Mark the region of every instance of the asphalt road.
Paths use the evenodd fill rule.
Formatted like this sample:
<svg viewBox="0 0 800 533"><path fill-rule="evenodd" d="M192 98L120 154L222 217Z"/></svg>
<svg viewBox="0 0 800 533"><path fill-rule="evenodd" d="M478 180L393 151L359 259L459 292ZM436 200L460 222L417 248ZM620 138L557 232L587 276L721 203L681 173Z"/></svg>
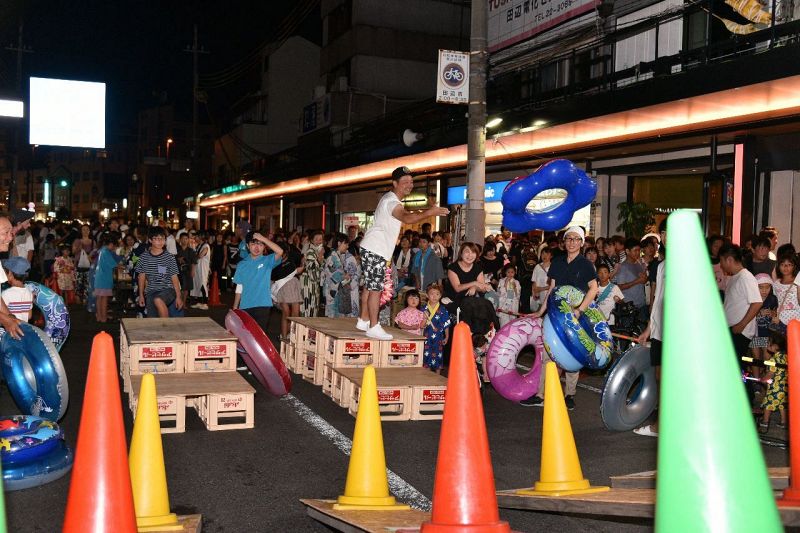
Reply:
<svg viewBox="0 0 800 533"><path fill-rule="evenodd" d="M307 516L299 498L336 498L344 489L348 457L330 440L298 414L296 401L271 397L248 375L257 391L255 398L255 429L208 432L192 409L187 410L187 431L182 434L169 434L162 436L172 510L180 514L202 513L204 533L329 531L326 527ZM612 433L604 428L599 416L599 394L579 387L576 398L577 408L569 413L585 476L595 485L608 484L610 476L656 469L656 440L627 433ZM507 489L531 486L539 474L542 409L518 407L490 390L483 398L497 489ZM440 425L438 421L383 423L387 467L428 498L431 498ZM69 476L41 487L6 494L9 532L53 532L61 530L69 483ZM92 336L102 329L82 308L72 309L72 333L61 354L69 377L70 407L61 422L67 440L73 447L76 442ZM580 515L500 510L500 514L516 531L599 531L620 532L652 530L652 521L642 520L599 519ZM292 395L349 439L352 435L355 420L314 385L295 378ZM785 450L764 446L764 452L769 466L784 466L789 463ZM0 413L19 413L4 384L0 393ZM125 395L123 410L129 440L133 423ZM212 308L211 316L221 323L227 308ZM118 341L119 326L116 322L104 328ZM602 378L587 376L581 381L599 388ZM271 324L271 338L277 338L278 322L276 313ZM773 429L770 436L786 438ZM190 311L191 316L208 312Z"/></svg>

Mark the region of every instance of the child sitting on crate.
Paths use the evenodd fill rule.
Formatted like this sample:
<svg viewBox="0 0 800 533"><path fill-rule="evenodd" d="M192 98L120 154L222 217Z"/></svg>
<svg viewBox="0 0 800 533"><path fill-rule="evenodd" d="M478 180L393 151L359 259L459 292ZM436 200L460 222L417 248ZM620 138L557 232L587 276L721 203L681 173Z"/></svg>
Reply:
<svg viewBox="0 0 800 533"><path fill-rule="evenodd" d="M780 332L771 330L769 334L769 343L766 351L771 355L772 361L783 366L777 367L766 376L769 385L761 405L763 412L762 418L759 424L759 432L764 433L768 432L771 414L778 409L780 413L780 420L778 427L783 429L787 428L787 413L786 409L788 401L787 374L785 367L787 363L787 344L786 337Z"/></svg>
<svg viewBox="0 0 800 533"><path fill-rule="evenodd" d="M442 295L442 287L437 283L431 283L426 290L428 301L422 309L426 320L424 331L425 340L423 358L423 366L441 374L444 348L449 338L449 327L451 323L451 316L445 306L440 303Z"/></svg>
<svg viewBox="0 0 800 533"><path fill-rule="evenodd" d="M28 322L32 314L33 302L33 294L24 284L27 278L30 268L30 263L25 259L21 257L12 257L2 261L2 266L5 271L10 287L2 291L2 299L11 314L21 321Z"/></svg>
<svg viewBox="0 0 800 533"><path fill-rule="evenodd" d="M426 324L426 315L419 309L420 303L420 295L417 290L412 289L405 291L404 300L405 308L398 313L395 318L395 322L398 327L413 334L421 335Z"/></svg>

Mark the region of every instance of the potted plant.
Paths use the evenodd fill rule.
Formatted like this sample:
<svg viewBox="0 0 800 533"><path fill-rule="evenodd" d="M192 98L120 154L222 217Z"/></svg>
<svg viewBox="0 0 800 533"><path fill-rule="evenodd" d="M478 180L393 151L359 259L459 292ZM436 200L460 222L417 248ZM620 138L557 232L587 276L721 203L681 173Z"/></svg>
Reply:
<svg viewBox="0 0 800 533"><path fill-rule="evenodd" d="M649 207L644 202L623 202L618 205L618 220L620 223L615 230L619 231L623 231L627 237L640 237L646 233L647 228L655 223L655 210Z"/></svg>

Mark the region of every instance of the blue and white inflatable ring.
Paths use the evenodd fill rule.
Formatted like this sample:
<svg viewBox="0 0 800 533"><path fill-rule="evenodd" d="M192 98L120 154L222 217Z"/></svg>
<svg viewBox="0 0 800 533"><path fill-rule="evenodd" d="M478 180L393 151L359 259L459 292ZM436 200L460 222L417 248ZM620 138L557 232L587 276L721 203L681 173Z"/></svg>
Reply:
<svg viewBox="0 0 800 533"><path fill-rule="evenodd" d="M45 325L44 330L54 344L56 349L60 351L70 332L70 316L66 305L62 297L46 286L33 282L26 282L25 286L32 292L34 300L34 304L39 308L43 315L45 320Z"/></svg>
<svg viewBox="0 0 800 533"><path fill-rule="evenodd" d="M57 350L46 334L38 328L26 323L19 323L25 336L17 340L3 330L0 340L0 352L2 359L3 374L14 401L23 413L41 417L53 421L61 420L66 411L69 398L68 384L64 367Z"/></svg>

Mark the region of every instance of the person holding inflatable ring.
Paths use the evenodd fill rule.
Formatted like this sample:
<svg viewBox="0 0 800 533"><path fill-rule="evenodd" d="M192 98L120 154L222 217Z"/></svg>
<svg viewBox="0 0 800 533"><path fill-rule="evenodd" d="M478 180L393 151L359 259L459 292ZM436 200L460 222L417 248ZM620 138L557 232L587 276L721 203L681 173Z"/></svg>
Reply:
<svg viewBox="0 0 800 533"><path fill-rule="evenodd" d="M24 335L19 325L19 320L10 313L5 303L0 298L0 325L15 339L21 339ZM13 228L8 215L0 215L0 251L7 252L14 237ZM0 267L0 283L7 283L7 277L4 270Z"/></svg>
<svg viewBox="0 0 800 533"><path fill-rule="evenodd" d="M578 306L573 309L573 313L578 317L585 311L594 300L598 292L598 286L594 265L582 255L581 251L585 238L585 231L580 226L571 226L565 231L564 240L566 253L553 258L548 272L549 288L541 307L533 316L539 318L543 317L547 309L547 301L550 294L557 286L570 285L584 292L584 298ZM575 408L574 396L576 391L579 372L566 372L565 402L569 411ZM538 394L519 403L524 406L542 406L544 390L544 372L540 378L540 385ZM543 366L550 360L548 354L544 352Z"/></svg>
<svg viewBox="0 0 800 533"><path fill-rule="evenodd" d="M653 298L648 325L638 338L638 343L643 344L650 340L650 352L651 364L655 369L656 383L659 383L662 349L663 319L663 301L665 285L666 260L658 264L655 284L653 288ZM658 437L657 421L633 430L637 434L643 436ZM666 250L667 227L667 220L663 219L659 226L660 241L662 251Z"/></svg>

